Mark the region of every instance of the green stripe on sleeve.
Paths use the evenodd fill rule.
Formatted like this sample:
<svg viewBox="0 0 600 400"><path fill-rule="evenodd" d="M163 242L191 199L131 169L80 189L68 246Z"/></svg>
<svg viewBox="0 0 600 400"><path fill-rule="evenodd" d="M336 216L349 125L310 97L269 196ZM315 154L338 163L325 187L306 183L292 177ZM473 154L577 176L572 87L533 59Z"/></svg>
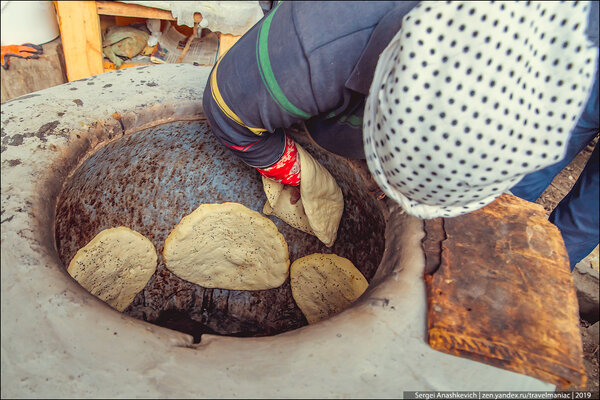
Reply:
<svg viewBox="0 0 600 400"><path fill-rule="evenodd" d="M300 109L290 102L283 92L276 80L272 68L268 52L268 38L270 26L273 16L281 3L280 1L264 21L260 29L257 39L257 58L258 68L263 82L272 98L278 105L282 109L293 116L306 119L311 117L311 115Z"/></svg>
<svg viewBox="0 0 600 400"><path fill-rule="evenodd" d="M339 118L337 122L340 124L345 124L350 126L354 128L361 128L363 123L363 118L355 115L343 115L343 116Z"/></svg>

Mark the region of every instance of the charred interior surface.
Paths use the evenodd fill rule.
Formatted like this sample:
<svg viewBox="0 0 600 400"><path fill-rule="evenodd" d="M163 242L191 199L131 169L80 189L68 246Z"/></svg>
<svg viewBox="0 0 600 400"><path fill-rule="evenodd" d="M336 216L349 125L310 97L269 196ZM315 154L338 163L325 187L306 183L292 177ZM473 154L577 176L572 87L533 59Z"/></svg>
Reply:
<svg viewBox="0 0 600 400"><path fill-rule="evenodd" d="M193 335L198 342L201 334L208 333L237 336L257 336L270 335L298 328L306 324L306 320L292 298L289 279L279 288L260 291L243 291L210 289L182 280L166 269L162 256L165 239L180 219L204 203L238 202L261 213L265 198L260 177L254 170L238 160L213 138L206 123L201 122L174 122L138 132L109 143L84 161L66 182L58 200L55 231L57 248L62 261L67 266L75 253L101 231L110 227L126 226L139 232L152 241L160 255L157 270L144 289L124 312L130 316ZM276 217L270 217L288 242L290 261L315 252L332 253L349 258L369 281L376 270L384 250L384 222L381 210L376 200L368 196L358 175L334 157L300 140L301 144L333 174L344 192L345 208L336 242L332 248L326 248L317 238L290 227Z"/></svg>

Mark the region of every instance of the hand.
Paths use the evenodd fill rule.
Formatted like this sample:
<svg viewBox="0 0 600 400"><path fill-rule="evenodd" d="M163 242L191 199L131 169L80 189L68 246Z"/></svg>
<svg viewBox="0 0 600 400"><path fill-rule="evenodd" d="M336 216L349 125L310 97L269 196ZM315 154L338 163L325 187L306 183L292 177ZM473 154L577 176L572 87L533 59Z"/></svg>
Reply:
<svg viewBox="0 0 600 400"><path fill-rule="evenodd" d="M291 189L290 204L294 205L299 201L301 196L300 191L298 186L291 186L292 190Z"/></svg>

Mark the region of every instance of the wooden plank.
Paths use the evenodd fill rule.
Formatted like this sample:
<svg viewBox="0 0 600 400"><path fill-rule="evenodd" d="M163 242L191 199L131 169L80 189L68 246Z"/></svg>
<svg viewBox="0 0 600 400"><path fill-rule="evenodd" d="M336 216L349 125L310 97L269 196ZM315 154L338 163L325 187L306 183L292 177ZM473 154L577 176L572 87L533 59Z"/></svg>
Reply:
<svg viewBox="0 0 600 400"><path fill-rule="evenodd" d="M562 391L571 385L579 387L585 384L586 377L583 362L578 303L569 266L568 257L560 231L547 220L543 207L504 193L495 201L483 208L455 218L444 218L441 239L440 267L431 275L425 275L428 306L428 342L434 349L540 379L558 385Z"/></svg>
<svg viewBox="0 0 600 400"><path fill-rule="evenodd" d="M219 36L219 46L218 55L217 59L221 58L242 36L235 36L230 34L226 34L220 33Z"/></svg>
<svg viewBox="0 0 600 400"><path fill-rule="evenodd" d="M115 25L120 26L128 26L134 24L145 24L147 19L145 18L131 17L119 16L115 16L101 15L101 19L103 17L113 17L115 20Z"/></svg>
<svg viewBox="0 0 600 400"><path fill-rule="evenodd" d="M122 3L115 1L96 1L97 9L97 13L103 15L108 15L143 18L171 20L177 20L172 15L170 11L133 4ZM194 22L199 23L202 19L202 15L199 13L194 13Z"/></svg>
<svg viewBox="0 0 600 400"><path fill-rule="evenodd" d="M1 101L2 103L11 99L33 92L65 83L67 80L65 72L64 61L61 43L61 39L58 38L50 42L43 44L43 54L39 55L39 59L26 59L11 57L8 70L1 69Z"/></svg>
<svg viewBox="0 0 600 400"><path fill-rule="evenodd" d="M96 9L96 1L55 1L58 16L67 72L67 77L69 81L77 80L104 72L103 64L102 43L99 18Z"/></svg>

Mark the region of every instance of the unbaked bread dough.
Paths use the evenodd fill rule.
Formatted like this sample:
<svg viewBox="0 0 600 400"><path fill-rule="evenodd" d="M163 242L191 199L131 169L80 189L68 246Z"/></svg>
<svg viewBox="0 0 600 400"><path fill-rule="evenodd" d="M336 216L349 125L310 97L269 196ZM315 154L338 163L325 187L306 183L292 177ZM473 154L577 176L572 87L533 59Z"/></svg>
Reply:
<svg viewBox="0 0 600 400"><path fill-rule="evenodd" d="M67 269L69 274L82 286L91 293L119 311L123 311L129 306L136 296L146 285L156 269L157 263L157 256L155 247L149 239L137 232L126 227L118 227L104 230L99 233L85 246L78 251L72 259Z"/></svg>
<svg viewBox="0 0 600 400"><path fill-rule="evenodd" d="M302 199L292 205L290 202L291 195L294 190L292 186L283 185L262 175L263 186L267 199L263 208L263 213L267 215L274 215L293 227L309 234L315 235L311 227L303 205ZM274 210L272 204L276 206Z"/></svg>
<svg viewBox="0 0 600 400"><path fill-rule="evenodd" d="M267 200L262 212L268 215L274 215L295 228L315 236L330 248L336 240L338 227L343 213L344 204L342 191L331 174L296 142L300 164L300 190L301 198L295 205L291 205L289 199L293 188L263 177L263 186Z"/></svg>
<svg viewBox="0 0 600 400"><path fill-rule="evenodd" d="M287 243L273 222L259 213L238 203L228 202L221 204L203 204L190 214L184 217L172 231L166 240L163 253L166 267L178 277L204 287L237 290L264 290L281 286L288 277L290 264Z"/></svg>
<svg viewBox="0 0 600 400"><path fill-rule="evenodd" d="M290 269L291 289L294 300L305 316L310 325L340 312L361 296L368 286L368 282L350 260L333 254L315 253L295 260Z"/></svg>

